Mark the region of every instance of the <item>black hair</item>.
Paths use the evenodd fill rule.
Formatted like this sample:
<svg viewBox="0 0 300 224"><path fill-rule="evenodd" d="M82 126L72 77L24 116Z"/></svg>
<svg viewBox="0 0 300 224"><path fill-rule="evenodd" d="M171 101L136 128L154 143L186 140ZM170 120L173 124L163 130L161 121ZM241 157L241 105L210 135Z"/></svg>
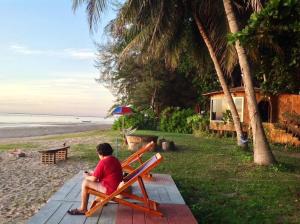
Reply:
<svg viewBox="0 0 300 224"><path fill-rule="evenodd" d="M102 143L98 145L97 144L96 150L97 148L97 153L100 155L105 156L112 155L113 151L113 150L110 144L106 143Z"/></svg>

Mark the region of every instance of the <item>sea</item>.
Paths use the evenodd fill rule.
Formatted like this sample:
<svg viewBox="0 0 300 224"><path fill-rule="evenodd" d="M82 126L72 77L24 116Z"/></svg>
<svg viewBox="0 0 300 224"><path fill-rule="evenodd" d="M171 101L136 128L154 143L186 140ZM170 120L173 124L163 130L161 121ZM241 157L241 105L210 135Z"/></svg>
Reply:
<svg viewBox="0 0 300 224"><path fill-rule="evenodd" d="M20 114L4 113L0 113L0 128L15 127L29 127L50 126L69 125L92 124L112 124L115 118L107 118L92 116L82 116L64 115L60 115L38 114Z"/></svg>

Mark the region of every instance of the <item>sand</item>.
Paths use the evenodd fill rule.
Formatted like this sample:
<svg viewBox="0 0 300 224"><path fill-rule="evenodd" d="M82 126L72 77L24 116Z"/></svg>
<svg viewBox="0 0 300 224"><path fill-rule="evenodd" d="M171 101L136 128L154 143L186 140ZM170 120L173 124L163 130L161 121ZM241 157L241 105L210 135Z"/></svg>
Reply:
<svg viewBox="0 0 300 224"><path fill-rule="evenodd" d="M57 191L66 181L81 170L85 170L89 169L88 165L78 161L63 161L56 164L58 165L44 165L39 162L39 153L35 152L26 152L26 158L17 158L9 157L2 153L1 157L0 166L0 223L24 223L44 205L53 193Z"/></svg>
<svg viewBox="0 0 300 224"><path fill-rule="evenodd" d="M79 132L77 131L100 129L107 129L111 126L105 125L95 126L90 124L88 125L72 126L50 127L23 128L0 130L1 137L0 144L23 143L30 142L38 145L38 148L24 150L26 157L20 158L10 156L8 152L0 152L0 224L13 223L24 223L40 209L44 205L54 192L55 192L69 179L80 171L92 169L97 164L88 164L82 161L74 155L71 148L68 155L69 159L65 161L60 161L54 165L45 165L40 163L40 154L36 151L60 145L66 141L68 145L83 144L95 144L99 143L99 136L59 138L48 139L43 137L31 137L33 136L60 133ZM100 141L110 141L102 136ZM19 136L31 136L22 138ZM10 138L2 138L6 136Z"/></svg>
<svg viewBox="0 0 300 224"><path fill-rule="evenodd" d="M0 139L11 138L28 137L37 136L41 136L54 134L71 133L86 131L94 130L99 129L103 130L110 129L112 125L106 124L62 124L60 125L55 125L31 127L17 127L9 128L11 127L0 128Z"/></svg>

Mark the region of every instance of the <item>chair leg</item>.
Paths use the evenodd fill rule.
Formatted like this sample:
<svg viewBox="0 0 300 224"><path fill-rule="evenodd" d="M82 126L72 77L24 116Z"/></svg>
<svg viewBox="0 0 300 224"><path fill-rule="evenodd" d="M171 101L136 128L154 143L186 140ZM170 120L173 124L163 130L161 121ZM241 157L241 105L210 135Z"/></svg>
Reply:
<svg viewBox="0 0 300 224"><path fill-rule="evenodd" d="M138 182L143 195L146 200L149 198L147 192L142 178L140 177L138 177Z"/></svg>
<svg viewBox="0 0 300 224"><path fill-rule="evenodd" d="M97 204L97 200L94 200L92 203L90 208L92 208Z"/></svg>
<svg viewBox="0 0 300 224"><path fill-rule="evenodd" d="M102 203L101 202L97 202L95 200L89 210L85 213L85 216L88 217L92 216L96 211L102 207L104 206L100 204Z"/></svg>
<svg viewBox="0 0 300 224"><path fill-rule="evenodd" d="M125 200L114 198L115 199L112 199L120 204L136 209L142 211L156 216L163 217L163 214L157 210L157 207L154 201L150 201L152 202L150 207L143 206L140 204L136 204L129 202Z"/></svg>
<svg viewBox="0 0 300 224"><path fill-rule="evenodd" d="M126 201L126 200L115 197L111 200L118 203L132 208L137 209L144 212L157 216L162 217L163 215L160 211L159 213L157 206L159 204L154 201L150 200L144 201L146 200L141 200L143 198L136 197L138 198L145 204L141 205L143 204L137 204L130 202ZM89 217L99 209L109 202L100 201L98 200L94 200L90 208L85 214L88 218Z"/></svg>

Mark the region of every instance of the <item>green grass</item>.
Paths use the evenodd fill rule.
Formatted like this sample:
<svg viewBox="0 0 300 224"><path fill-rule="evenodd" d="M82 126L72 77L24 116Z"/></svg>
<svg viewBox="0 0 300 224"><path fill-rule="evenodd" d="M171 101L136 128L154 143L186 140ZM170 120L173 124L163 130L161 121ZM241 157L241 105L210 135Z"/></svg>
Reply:
<svg viewBox="0 0 300 224"><path fill-rule="evenodd" d="M283 151L281 150L288 152L300 152L300 146L294 147L296 146L287 145L283 146L279 144L272 144L272 147L273 149Z"/></svg>
<svg viewBox="0 0 300 224"><path fill-rule="evenodd" d="M33 143L20 143L16 144L0 144L0 152L13 150L16 149L29 150L34 149L38 147L38 145Z"/></svg>
<svg viewBox="0 0 300 224"><path fill-rule="evenodd" d="M165 161L154 172L171 174L184 198L190 208L197 219L199 223L300 223L300 216L299 212L300 206L300 159L285 156L281 155L277 157L279 164L268 167L263 167L257 166L252 163L252 154L249 152L244 152L235 145L234 139L209 137L205 138L197 138L191 135L176 134L160 132L144 131L139 131L140 134L156 134L169 140L173 140L178 148L178 150L173 152L162 152ZM95 149L95 145L77 145L72 148L78 157L91 163L96 163ZM119 151L118 156L121 160L127 157L131 153L128 151ZM149 153L145 158L149 157L154 153ZM278 145L275 150L279 150Z"/></svg>
<svg viewBox="0 0 300 224"><path fill-rule="evenodd" d="M174 141L178 149L172 152L161 152L164 158L163 163L157 167L154 172L171 174L186 202L192 211L199 223L300 223L300 159L291 157L280 146L276 146L274 150L278 164L273 166L263 167L254 165L252 161L253 160L252 153L243 151L235 145L235 139L229 138L203 137L197 138L192 135L176 134L162 132L146 131L139 131L140 134L153 134L166 139ZM72 155L70 159L86 161L92 165L96 164L98 160L95 150L96 145L78 144L71 147ZM107 132L88 132L81 134L73 134L63 135L67 137L81 136L86 137L92 135L97 137L99 134L99 142L102 139L112 139L111 143L115 147L115 139L118 134L117 132L109 131ZM118 154L118 158L122 160L131 154L129 150L119 150ZM155 152L146 154L144 159L149 158Z"/></svg>
<svg viewBox="0 0 300 224"><path fill-rule="evenodd" d="M51 137L40 138L43 140L59 140L68 138L85 137L101 136L103 135L108 136L112 136L116 135L115 131L105 130L93 130L95 131L90 131L74 133L70 133L58 135L50 136Z"/></svg>

